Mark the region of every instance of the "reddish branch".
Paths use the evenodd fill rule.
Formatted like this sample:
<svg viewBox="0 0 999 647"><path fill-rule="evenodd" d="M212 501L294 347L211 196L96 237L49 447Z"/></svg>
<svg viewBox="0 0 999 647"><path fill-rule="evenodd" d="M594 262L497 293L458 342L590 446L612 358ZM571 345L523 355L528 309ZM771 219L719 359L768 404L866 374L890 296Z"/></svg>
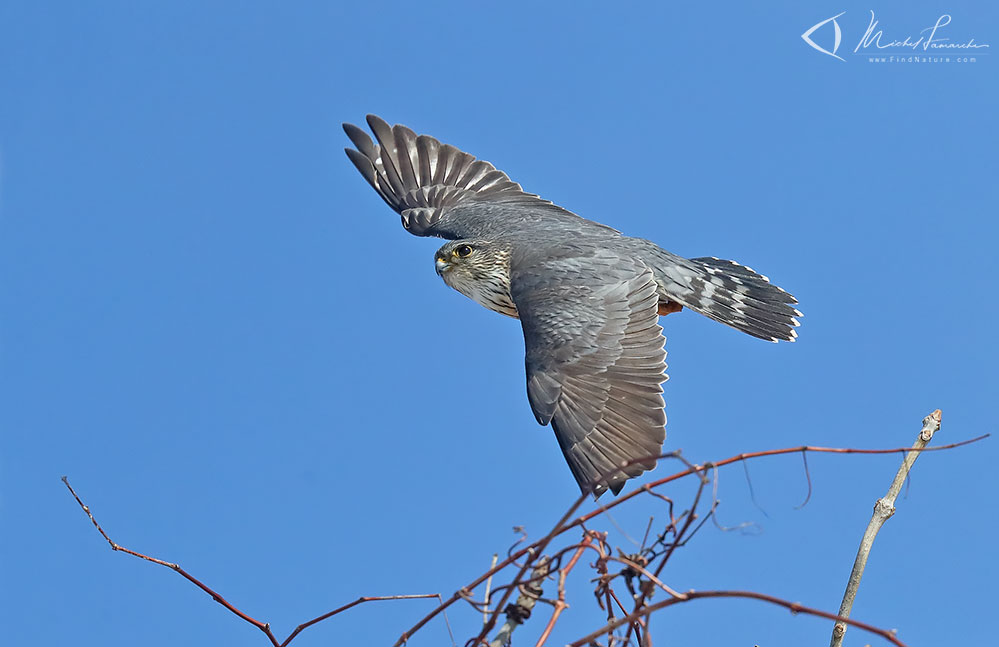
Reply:
<svg viewBox="0 0 999 647"><path fill-rule="evenodd" d="M554 538L604 513L645 492L696 473L751 459L806 452L840 454L889 454L910 451L909 447L885 449L866 449L802 446L739 454L717 462L694 466L682 471L641 486L594 510L569 521L588 496L580 495L552 528L550 532L541 539L512 553L505 559L458 591L401 635L394 647L404 645L411 636L435 617L488 579L522 558L527 557L513 581L520 581L533 562ZM990 434L985 434L975 438L951 444L925 448L920 451L936 451L956 448L989 438ZM509 598L509 590L497 607L488 628L492 628L498 616L498 610L503 608ZM675 458L677 453L666 453L656 458ZM794 604L782 600L782 607ZM869 626L862 623L858 627L865 628ZM480 633L480 641L487 632ZM644 462L648 458L636 459Z"/></svg>
<svg viewBox="0 0 999 647"><path fill-rule="evenodd" d="M580 495L555 525L553 529L542 539L514 554L502 563L479 578L464 589L471 590L478 586L485 578L512 563L517 559L526 555L525 561L513 580L514 584L521 582L525 574L532 565L541 555L552 539L565 531L560 529L586 499L586 495ZM516 587L511 585L506 591L498 603L494 612L477 637L468 643L474 644L481 644L495 625L501 612L504 608ZM406 642L411 635L435 615L436 611L423 619L409 631L403 634L396 644L397 647ZM444 603L437 609L441 610L455 601L456 592L452 599Z"/></svg>
<svg viewBox="0 0 999 647"><path fill-rule="evenodd" d="M149 562L166 567L176 572L209 595L218 603L237 616L262 631L274 647L285 647L305 629L362 603L377 601L436 598L443 603L442 596L438 594L417 594L386 596L364 596L329 612L301 624L283 641L279 641L270 628L270 624L258 621L234 606L218 593L193 576L177 564L158 559L127 548L113 541L98 523L88 506L84 504L69 482L65 475L62 480L81 508L87 515L93 525L114 551L122 552Z"/></svg>
<svg viewBox="0 0 999 647"><path fill-rule="evenodd" d="M565 600L565 584L567 576L572 570L584 552L592 544L592 538L588 532L579 546L566 566L560 570L558 584L558 592L554 607L553 613L535 647L542 647L547 640L559 617L564 610L569 606Z"/></svg>
<svg viewBox="0 0 999 647"><path fill-rule="evenodd" d="M644 492L696 473L751 459L805 452L843 454L867 454L871 455L901 453L911 451L912 447L900 447L889 449L871 449L837 448L810 446L800 446L801 447L786 448L739 454L717 462L696 465L685 470L641 486L576 519L562 528L562 532L566 531L598 516L606 511L614 508ZM926 452L952 449L977 442L989 437L992 434L985 434L968 440L950 444L924 448L916 451ZM672 452L657 456L656 459L677 457L678 453ZM648 457L629 462L648 461Z"/></svg>
<svg viewBox="0 0 999 647"><path fill-rule="evenodd" d="M476 588L512 565L519 568L509 584L496 588L494 592L504 591L477 637L468 644L484 644L514 591L531 584L533 579L524 577L535 570L546 548L555 538L574 528L583 528L584 536L582 543L557 551L550 563L559 571L558 598L553 602L554 610L537 644L543 646L567 605L564 587L566 579L585 551L590 548L600 554L595 566L598 573L597 601L608 611L608 622L595 632L575 642L574 647L585 644L624 625L639 639L646 629L648 617L654 612L672 605L697 599L729 597L756 599L785 607L795 613L804 613L846 623L880 636L897 646L903 646L894 633L871 625L764 594L747 591L707 591L679 593L665 585L658 576L675 551L700 525L694 525L698 516L696 512L710 470L751 459L796 453L883 454L913 451L913 448L863 449L803 446L739 454L715 463L690 464L676 452L656 457L678 459L687 464L686 469L644 485L579 517L572 518L588 496L580 495L545 536L515 552L511 550L506 558L445 600L438 594L430 594L363 597L301 624L283 642L277 639L268 624L257 620L235 607L219 594L179 566L126 548L111 540L64 476L64 483L94 526L113 549L174 570L232 613L262 631L274 647L285 647L305 629L362 603L387 600L437 598L441 603L401 636L396 645L401 645L430 621L460 599L470 600ZM670 522L657 541L658 550L646 549L640 563L631 556L611 557L603 534L585 530L585 523L643 493L665 500L669 506ZM690 475L697 475L701 481L690 510L676 518L672 513L672 500L652 490ZM633 612L627 613L611 587L611 581L622 575L631 590L633 578L639 577L639 592L631 591L636 602ZM650 605L645 603L653 587L658 587L670 595L669 599ZM989 437L985 435L970 440L941 446L921 448L920 452L956 448ZM607 572L608 561L619 562L627 568L616 574ZM615 619L611 603L612 599L624 615ZM563 556L574 549L573 555L565 566L560 566ZM654 568L650 561L660 561Z"/></svg>
<svg viewBox="0 0 999 647"><path fill-rule="evenodd" d="M624 573L610 574L607 565L613 558L610 553L610 548L606 541L606 533L597 533L591 532L591 536L598 537L599 541L592 548L598 553L599 557L594 567L599 576L595 580L597 584L594 595L600 608L606 610L608 623L615 619L613 601L622 614L627 615L628 613L614 591L612 581ZM637 621L630 629L631 634L639 641L638 633L642 628L641 621ZM612 643L610 632L607 640Z"/></svg>
<svg viewBox="0 0 999 647"><path fill-rule="evenodd" d="M907 646L897 638L894 631L882 629L869 624L840 617L834 614L807 607L800 604L765 594L749 591L720 591L690 591L644 608L627 616L615 620L582 638L570 643L570 647L580 647L588 644L608 632L665 608L679 603L706 598L739 598L756 599L787 608L793 613L803 613L838 621L842 621L880 636L899 647Z"/></svg>

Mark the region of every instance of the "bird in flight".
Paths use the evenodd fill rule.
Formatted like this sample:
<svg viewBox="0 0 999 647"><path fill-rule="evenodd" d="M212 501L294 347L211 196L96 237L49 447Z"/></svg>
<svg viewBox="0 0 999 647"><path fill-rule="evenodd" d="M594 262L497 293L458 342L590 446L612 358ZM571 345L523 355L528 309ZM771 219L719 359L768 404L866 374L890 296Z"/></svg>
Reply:
<svg viewBox="0 0 999 647"><path fill-rule="evenodd" d="M665 339L657 318L687 308L758 338L774 342L795 340L798 312L795 298L749 267L712 257L686 259L644 239L629 237L612 228L584 218L526 191L493 165L434 138L368 115L367 122L377 143L363 129L345 122L344 130L356 149L344 149L360 173L389 206L401 215L402 226L413 235L449 239L435 254L435 269L446 284L493 311L521 320L525 341L528 400L540 425L552 425L559 445L582 492L598 496L607 489L618 494L627 480L653 468L665 439L665 416L662 383L666 380Z"/></svg>

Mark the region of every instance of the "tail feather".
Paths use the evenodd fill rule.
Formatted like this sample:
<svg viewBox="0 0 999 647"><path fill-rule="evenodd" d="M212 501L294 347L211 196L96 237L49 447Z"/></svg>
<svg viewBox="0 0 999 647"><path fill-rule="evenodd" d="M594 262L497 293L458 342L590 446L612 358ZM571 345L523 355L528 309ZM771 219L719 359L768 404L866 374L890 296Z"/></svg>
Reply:
<svg viewBox="0 0 999 647"><path fill-rule="evenodd" d="M798 301L783 289L769 282L769 278L733 261L709 257L691 259L667 272L678 283L686 289L670 297L692 310L758 338L774 342L782 340L792 342L797 338L798 318L803 314L793 306Z"/></svg>

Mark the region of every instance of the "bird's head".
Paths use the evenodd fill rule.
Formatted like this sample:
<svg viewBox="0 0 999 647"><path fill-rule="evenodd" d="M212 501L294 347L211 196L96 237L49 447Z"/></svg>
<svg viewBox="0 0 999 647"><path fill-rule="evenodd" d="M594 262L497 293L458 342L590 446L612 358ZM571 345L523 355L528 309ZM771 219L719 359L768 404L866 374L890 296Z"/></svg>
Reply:
<svg viewBox="0 0 999 647"><path fill-rule="evenodd" d="M435 254L435 268L446 284L488 308L507 315L516 317L516 309L510 295L510 245L488 241L471 239L451 241L441 247Z"/></svg>

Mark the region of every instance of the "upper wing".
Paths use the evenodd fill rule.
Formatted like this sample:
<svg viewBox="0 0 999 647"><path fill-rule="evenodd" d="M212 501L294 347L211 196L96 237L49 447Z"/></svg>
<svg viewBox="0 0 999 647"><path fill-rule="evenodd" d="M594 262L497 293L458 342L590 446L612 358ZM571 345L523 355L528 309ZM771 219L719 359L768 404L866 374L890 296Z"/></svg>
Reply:
<svg viewBox="0 0 999 647"><path fill-rule="evenodd" d="M515 204L539 206L575 218L579 217L533 194L524 192L521 186L491 164L426 135L418 135L403 125L390 126L377 116L367 115L367 122L377 140L377 144L360 128L346 122L342 127L357 149L344 149L347 155L367 181L392 208L401 215L403 226L416 236L436 236L453 239L467 237L475 232L464 232L461 223L448 223L447 227L438 226L442 217L450 208L472 201L500 204Z"/></svg>
<svg viewBox="0 0 999 647"><path fill-rule="evenodd" d="M551 422L562 451L582 491L598 495L608 488L618 494L625 481L655 467L654 458L621 468L622 463L659 454L665 438L665 417L661 383L666 380L664 340L657 313L657 287L650 269L596 251L589 257L546 261L513 273L512 295L524 328L528 395L534 413L541 425Z"/></svg>

